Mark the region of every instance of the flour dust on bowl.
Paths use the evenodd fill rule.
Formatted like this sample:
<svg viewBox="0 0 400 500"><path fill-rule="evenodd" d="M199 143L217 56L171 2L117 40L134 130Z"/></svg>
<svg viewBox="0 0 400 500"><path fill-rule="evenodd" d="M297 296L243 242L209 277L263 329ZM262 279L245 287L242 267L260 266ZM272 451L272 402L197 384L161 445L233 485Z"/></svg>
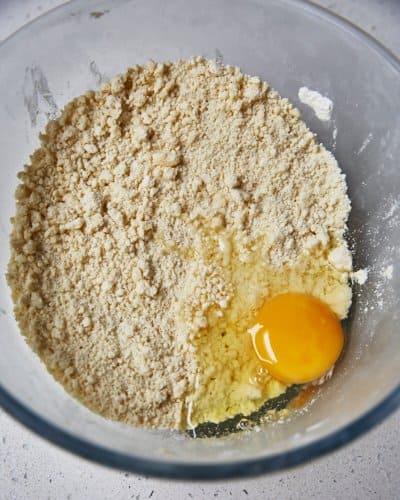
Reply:
<svg viewBox="0 0 400 500"><path fill-rule="evenodd" d="M391 99L400 92L399 65L384 49L351 26L321 10L301 2L168 2L85 2L75 1L42 17L8 39L0 48L0 57L6 72L0 84L2 100L0 120L8 135L0 138L3 154L1 170L1 245L0 348L3 355L0 367L0 399L4 408L24 423L52 441L83 456L111 466L159 476L187 478L216 478L249 475L285 467L320 455L363 433L399 404L399 360L397 324L399 279L396 267L399 243L399 183L396 162L400 152L399 115ZM262 423L247 431L197 440L183 432L135 427L106 419L86 409L58 385L23 340L13 316L13 306L4 275L10 258L8 240L15 208L14 192L18 183L16 175L29 160L29 155L39 147L38 135L50 119L57 117L68 102L136 64L143 65L150 59L157 61L188 60L197 54L214 61L217 72L229 64L268 83L300 110L302 119L328 151L332 151L346 177L352 207L346 237L353 254L353 290L352 306L344 324L346 346L332 378L324 384L311 405L282 422ZM149 151L171 183L174 168L183 169L179 152L183 139L178 137L180 142L169 149L168 157ZM229 175L223 180L238 204L246 197L246 178ZM71 322L79 319L82 340L90 326L78 306L70 309ZM229 213L215 215L210 230L220 232L229 222ZM347 261L343 247L330 254L331 270ZM99 207L117 223L122 208L103 204ZM161 149L156 126L154 131L143 129L142 137ZM264 361L271 354L255 333L254 346ZM223 316L231 298L215 284ZM295 390L286 365L275 376ZM229 254L229 242L226 238L217 246L225 257ZM185 213L183 203L170 201L175 213ZM79 179L69 187L71 198L79 193ZM39 336L46 333L44 318L38 314L36 326L44 327ZM95 382L101 385L111 374L105 364L102 379ZM295 375L301 383L318 373ZM62 338L53 340L52 351L66 341ZM279 403L283 408L294 394L281 391L288 399ZM115 418L108 406L99 413ZM124 166L119 165L115 175L125 176ZM143 263L139 278L151 271ZM257 97L249 87L245 99ZM335 336L334 347L340 350L340 337ZM110 366L118 372L112 361L114 355L110 346ZM40 220L29 220L30 231ZM246 428L246 420L233 423ZM90 147L82 154L95 155ZM77 227L63 228L67 231L82 230ZM105 172L101 182L110 183ZM325 216L336 213L334 205ZM85 131L84 119L77 127ZM214 434L208 427L203 435ZM327 303L334 311L337 303ZM209 416L207 404L202 412ZM326 193L314 202L321 203ZM12 278L17 284L18 272ZM293 297L287 297L293 307Z"/></svg>

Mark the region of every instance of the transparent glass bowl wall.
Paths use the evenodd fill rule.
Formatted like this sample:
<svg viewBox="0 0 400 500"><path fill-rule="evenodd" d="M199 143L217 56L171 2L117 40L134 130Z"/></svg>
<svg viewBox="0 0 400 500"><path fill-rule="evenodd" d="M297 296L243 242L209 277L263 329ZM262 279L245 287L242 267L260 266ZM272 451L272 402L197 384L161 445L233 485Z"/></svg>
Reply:
<svg viewBox="0 0 400 500"><path fill-rule="evenodd" d="M399 65L389 54L357 30L321 10L298 1L190 0L120 1L75 1L54 11L22 29L0 46L0 148L1 152L0 183L0 403L20 420L47 438L82 455L106 464L137 471L173 477L222 477L253 474L286 466L325 452L365 431L399 403L400 358L398 321L400 282L397 266L400 238L400 180ZM71 99L130 66L148 60L173 60L200 54L240 66L244 72L260 76L299 107L306 122L328 148L333 151L346 175L353 206L349 227L356 268L369 268L368 282L362 287L356 285L352 311L346 325L349 336L346 353L334 377L308 412L282 425L266 427L259 432L244 433L221 439L196 440L172 433L131 428L104 420L88 411L73 400L55 383L25 344L12 317L12 305L4 277L8 256L9 217L13 214L16 175L38 143L38 134L48 119ZM331 122L322 122L298 100L298 88L306 86L330 97L335 102ZM392 279L390 275L390 265L394 265Z"/></svg>

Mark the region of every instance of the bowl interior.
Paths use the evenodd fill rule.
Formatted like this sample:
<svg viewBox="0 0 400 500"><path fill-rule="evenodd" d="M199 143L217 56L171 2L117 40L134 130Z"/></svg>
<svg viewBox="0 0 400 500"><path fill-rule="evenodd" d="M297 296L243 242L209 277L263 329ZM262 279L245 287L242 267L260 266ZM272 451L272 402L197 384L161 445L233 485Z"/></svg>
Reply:
<svg viewBox="0 0 400 500"><path fill-rule="evenodd" d="M54 11L24 28L0 46L2 77L0 81L0 149L2 153L0 173L0 354L0 388L3 402L16 416L52 439L84 455L106 463L144 472L183 476L248 474L290 463L290 452L300 453L301 461L325 448L319 445L331 435L333 446L347 440L368 426L360 418L374 408L376 420L386 409L382 402L399 387L400 370L399 332L398 328L400 275L397 265L400 249L400 177L398 171L400 152L400 123L397 97L400 93L399 66L381 49L349 26L315 8L296 1L193 0L93 1L78 0ZM335 155L346 175L353 207L349 224L349 238L354 251L355 269L368 268L368 280L364 286L355 285L353 306L346 324L349 339L346 352L334 376L308 411L283 424L267 426L258 432L241 433L222 439L195 440L175 433L137 429L107 421L91 413L71 398L52 379L24 342L13 319L10 296L4 276L9 254L8 237L14 206L13 192L17 183L16 175L38 143L38 135L49 117L54 116L71 99L130 66L151 59L162 61L188 57L199 54L241 67L244 72L259 76L298 106L306 123ZM330 97L334 104L331 121L322 122L298 98L298 91L304 85ZM202 470L199 464L212 466ZM356 427L345 428L356 421Z"/></svg>

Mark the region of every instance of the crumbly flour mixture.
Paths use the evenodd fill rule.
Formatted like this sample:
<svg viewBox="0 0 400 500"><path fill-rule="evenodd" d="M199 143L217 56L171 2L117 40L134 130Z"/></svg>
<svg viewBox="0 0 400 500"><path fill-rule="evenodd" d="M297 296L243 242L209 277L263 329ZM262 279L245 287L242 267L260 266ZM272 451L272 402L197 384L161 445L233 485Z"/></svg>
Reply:
<svg viewBox="0 0 400 500"><path fill-rule="evenodd" d="M134 425L168 428L187 428L205 421L221 421L240 412L246 414L260 407L264 401L283 392L287 387L270 377L255 355L247 329L258 307L269 296L288 291L309 292L325 301L341 318L345 317L352 297L348 282L352 261L343 237L350 206L344 177L332 155L320 145L299 117L299 111L258 78L244 75L236 67L223 67L201 57L174 63L137 65L95 91L70 101L58 119L49 123L30 162L19 175L21 182L16 191L17 206L11 235L12 253L7 271L20 330L57 380L73 395L99 414Z"/></svg>

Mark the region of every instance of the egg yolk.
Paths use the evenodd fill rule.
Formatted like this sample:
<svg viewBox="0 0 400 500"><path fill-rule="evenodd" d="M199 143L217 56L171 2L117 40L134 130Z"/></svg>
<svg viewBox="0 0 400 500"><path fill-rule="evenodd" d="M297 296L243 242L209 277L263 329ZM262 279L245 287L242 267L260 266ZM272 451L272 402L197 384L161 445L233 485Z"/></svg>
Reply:
<svg viewBox="0 0 400 500"><path fill-rule="evenodd" d="M339 320L330 308L325 304L311 295L299 293L285 293L274 297L266 302L259 311L252 326L249 331L252 335L254 348L258 357L273 377L285 383L294 384L306 383L319 378L329 371L337 360L342 350L344 342L344 335Z"/></svg>

